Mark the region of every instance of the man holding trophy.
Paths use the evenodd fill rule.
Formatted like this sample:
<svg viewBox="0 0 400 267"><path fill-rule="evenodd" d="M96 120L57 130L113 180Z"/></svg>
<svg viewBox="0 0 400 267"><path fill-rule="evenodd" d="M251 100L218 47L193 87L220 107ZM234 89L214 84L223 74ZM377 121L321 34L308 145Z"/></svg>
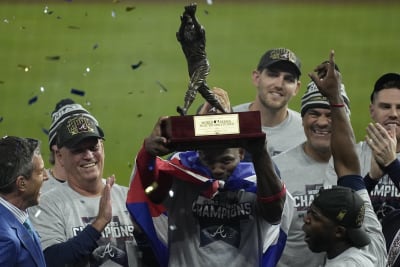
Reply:
<svg viewBox="0 0 400 267"><path fill-rule="evenodd" d="M289 225L292 218L293 200L278 176L271 159L264 145L266 136L261 130L260 121L256 122L256 128L247 127L238 114L228 113L231 109L227 93L220 89L208 90L203 76L203 82L198 82L194 76L190 74L191 80L188 91L201 92L206 101L197 116L187 116L186 112L191 103L190 99L185 96L185 107L178 109L182 116L160 118L151 133L144 141L143 146L137 155L127 202L128 209L134 219L146 233L160 266L234 266L275 266L283 250ZM197 21L194 17L196 5L187 6L181 19L182 23ZM252 162L242 162L245 150L252 155ZM191 69L192 64L188 60L189 72L196 73L196 69ZM194 26L180 27L192 31ZM166 159L161 157L174 153ZM191 87L192 83L200 86ZM182 18L189 16L190 20Z"/></svg>

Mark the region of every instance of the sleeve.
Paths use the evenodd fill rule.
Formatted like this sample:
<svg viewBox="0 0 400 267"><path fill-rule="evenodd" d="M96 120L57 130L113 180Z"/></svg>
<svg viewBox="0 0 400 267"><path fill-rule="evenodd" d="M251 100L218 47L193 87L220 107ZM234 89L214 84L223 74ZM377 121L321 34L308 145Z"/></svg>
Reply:
<svg viewBox="0 0 400 267"><path fill-rule="evenodd" d="M172 177L161 170L170 168L159 158L152 156L146 152L143 145L136 158L136 167L139 174L138 176L141 181L144 190L152 185L154 190L148 193L149 199L156 203L161 203L165 198L168 194L168 192L172 185ZM155 182L156 186L153 186Z"/></svg>
<svg viewBox="0 0 400 267"><path fill-rule="evenodd" d="M364 180L364 183L366 188L369 194L373 189L374 189L377 184L378 184L379 180L373 179L369 176L369 173L367 173L363 180Z"/></svg>
<svg viewBox="0 0 400 267"><path fill-rule="evenodd" d="M15 266L16 264L17 255L20 255L19 251L14 242L6 235L0 232L0 266Z"/></svg>
<svg viewBox="0 0 400 267"><path fill-rule="evenodd" d="M87 256L91 254L96 247L97 249L97 241L101 235L97 230L90 225L88 225L76 236L64 242L52 245L48 247L44 250L44 254L46 262L47 267L56 267L63 266L67 264L76 264Z"/></svg>
<svg viewBox="0 0 400 267"><path fill-rule="evenodd" d="M384 169L385 173L387 173L390 178L393 182L397 189L400 190L400 161L397 159L396 159L386 167Z"/></svg>

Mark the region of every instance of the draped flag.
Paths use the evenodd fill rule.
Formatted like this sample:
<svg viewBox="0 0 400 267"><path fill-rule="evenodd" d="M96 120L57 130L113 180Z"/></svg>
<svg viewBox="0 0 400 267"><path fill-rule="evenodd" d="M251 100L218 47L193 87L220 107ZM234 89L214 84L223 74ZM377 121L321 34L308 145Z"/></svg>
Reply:
<svg viewBox="0 0 400 267"><path fill-rule="evenodd" d="M146 235L160 266L164 267L168 266L168 221L166 209L162 204L156 204L151 201L146 193L146 189L142 182L146 180L146 175L158 176L159 180L173 177L179 179L199 185L203 189L202 194L206 197L211 198L217 194L219 189L234 191L241 189L250 192L256 193L256 179L253 164L248 162L241 162L226 182L211 179L209 170L200 163L198 159L197 152L193 151L183 152L175 154L171 159L167 160L157 157L155 159L149 156L142 147L136 159L136 164L132 174L131 182L127 199L127 207L131 215L139 225ZM284 247L293 211L293 203L290 194L287 194L285 206L281 224L276 226L276 235L269 237L264 243L263 267L275 266L280 257ZM138 169L143 170L143 165L147 169L141 173Z"/></svg>

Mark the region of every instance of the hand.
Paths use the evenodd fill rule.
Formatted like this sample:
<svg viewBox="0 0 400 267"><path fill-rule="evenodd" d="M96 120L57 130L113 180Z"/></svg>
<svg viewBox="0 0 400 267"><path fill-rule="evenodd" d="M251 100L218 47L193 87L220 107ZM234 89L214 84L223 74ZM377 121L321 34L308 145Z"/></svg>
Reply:
<svg viewBox="0 0 400 267"><path fill-rule="evenodd" d="M373 157L377 164L383 167L387 166L391 163L397 158L396 149L397 145L396 132L396 125L391 126L391 128L388 132L380 123L370 123L367 128L367 132L366 141L371 149ZM371 178L376 176L372 176L372 173L370 173Z"/></svg>
<svg viewBox="0 0 400 267"><path fill-rule="evenodd" d="M111 221L112 217L111 191L111 189L115 181L115 176L113 175L106 179L106 185L104 186L102 194L99 203L99 209L98 214L95 220L92 224L92 225L97 231L102 232L108 223Z"/></svg>
<svg viewBox="0 0 400 267"><path fill-rule="evenodd" d="M154 127L152 132L150 136L145 139L144 143L144 147L147 152L153 156L163 156L168 154L172 152L167 146L168 142L167 138L163 137L161 131L161 127L162 123L169 117L160 117L158 121Z"/></svg>
<svg viewBox="0 0 400 267"><path fill-rule="evenodd" d="M258 157L263 153L267 153L265 138L259 138L255 139L251 139L247 141L243 144L243 148L247 151L253 156L251 157Z"/></svg>
<svg viewBox="0 0 400 267"><path fill-rule="evenodd" d="M315 73L310 73L309 76L314 82L317 86L321 94L327 97L329 102L335 104L339 104L344 103L340 93L341 81L341 74L335 70L334 53L333 49L330 53L330 59L322 64L318 65L315 69ZM323 77L322 77L321 73L327 74Z"/></svg>
<svg viewBox="0 0 400 267"><path fill-rule="evenodd" d="M215 96L218 100L221 105L224 109L225 110L230 112L231 111L231 107L229 97L227 92L221 88L213 87L212 91ZM207 102L205 102L201 107L197 114L201 115L205 114L209 114L222 113L216 109L211 105Z"/></svg>

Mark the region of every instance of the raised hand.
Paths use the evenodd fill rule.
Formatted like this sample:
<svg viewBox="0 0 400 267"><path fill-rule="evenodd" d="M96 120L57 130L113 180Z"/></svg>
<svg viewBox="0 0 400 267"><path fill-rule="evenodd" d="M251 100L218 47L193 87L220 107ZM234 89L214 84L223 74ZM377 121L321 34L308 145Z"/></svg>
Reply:
<svg viewBox="0 0 400 267"><path fill-rule="evenodd" d="M330 53L329 61L327 61L319 65L315 68L314 73L310 73L309 76L314 82L317 86L320 92L325 96L326 96L331 104L339 104L344 103L340 93L341 81L341 74L335 69L334 54L333 49ZM327 73L323 78L322 75L318 75L318 73Z"/></svg>
<svg viewBox="0 0 400 267"><path fill-rule="evenodd" d="M168 154L172 152L167 146L168 142L167 138L163 136L162 135L162 131L161 129L163 122L169 117L165 116L164 117L160 117L153 129L153 130L149 137L146 138L144 142L144 147L147 152L153 156L163 156Z"/></svg>
<svg viewBox="0 0 400 267"><path fill-rule="evenodd" d="M92 224L92 225L97 231L102 232L108 223L111 221L112 217L112 208L111 191L112 187L114 184L115 180L115 176L113 175L106 179L106 185L104 186L102 194L99 203L99 209L98 214L95 220Z"/></svg>
<svg viewBox="0 0 400 267"><path fill-rule="evenodd" d="M388 132L380 123L370 123L367 128L367 132L366 141L370 148L371 148L372 154L377 163L382 167L386 167L387 166L394 161L397 157L396 149L397 145L396 132L396 125L391 126L390 130ZM372 178L373 177L371 172L370 174Z"/></svg>

